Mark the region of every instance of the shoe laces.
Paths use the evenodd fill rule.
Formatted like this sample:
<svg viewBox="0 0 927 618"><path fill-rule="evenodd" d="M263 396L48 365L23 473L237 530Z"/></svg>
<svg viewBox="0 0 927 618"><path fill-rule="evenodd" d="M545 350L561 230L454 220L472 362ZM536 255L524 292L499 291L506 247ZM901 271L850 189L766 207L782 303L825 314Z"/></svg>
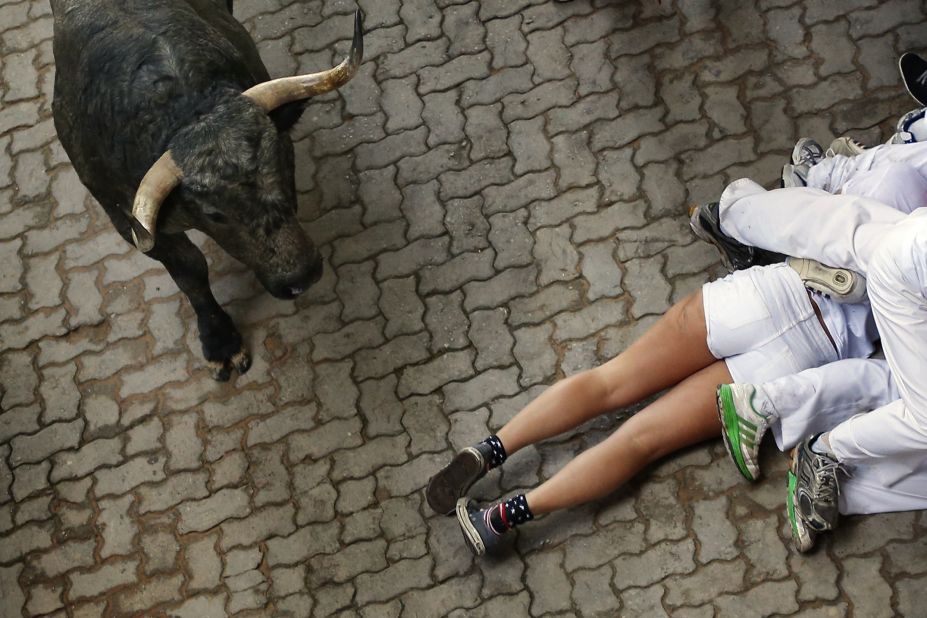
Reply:
<svg viewBox="0 0 927 618"><path fill-rule="evenodd" d="M831 503L835 503L840 493L840 485L837 481L837 474L850 475L845 465L829 456L823 456L818 454L814 460L814 468L815 474L812 475L811 490L816 499Z"/></svg>

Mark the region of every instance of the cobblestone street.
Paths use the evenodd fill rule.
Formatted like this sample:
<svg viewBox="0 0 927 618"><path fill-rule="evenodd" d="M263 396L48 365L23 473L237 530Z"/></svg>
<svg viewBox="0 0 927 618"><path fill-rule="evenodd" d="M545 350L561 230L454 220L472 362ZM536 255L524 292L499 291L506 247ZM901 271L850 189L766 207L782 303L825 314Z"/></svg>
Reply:
<svg viewBox="0 0 927 618"><path fill-rule="evenodd" d="M468 553L454 519L432 515L420 490L454 451L487 436L556 379L611 359L680 298L723 272L717 252L689 232L686 205L715 200L726 182L746 175L772 188L797 138L851 135L870 145L885 140L899 115L914 107L897 74L898 54L927 49L927 1L666 0L358 0L366 15L366 58L356 78L338 93L314 99L294 131L301 220L326 257L325 276L295 303L271 298L252 274L196 233L210 263L213 290L240 328L255 361L249 373L226 384L214 382L201 352L194 312L163 268L124 242L79 181L56 137L50 111L54 73L51 11L47 0L0 1L0 616L379 616L766 616L923 616L927 575L927 514L914 512L849 519L810 556L793 551L784 509L786 458L772 448L764 452L767 477L753 486L742 481L718 440L660 462L619 493L590 507L546 517L520 529L512 553L478 562ZM250 30L273 77L317 71L339 62L350 45L354 0L238 0L234 14ZM618 412L559 439L522 451L473 488L477 500L492 500L547 479L576 453L604 439L624 418Z"/></svg>

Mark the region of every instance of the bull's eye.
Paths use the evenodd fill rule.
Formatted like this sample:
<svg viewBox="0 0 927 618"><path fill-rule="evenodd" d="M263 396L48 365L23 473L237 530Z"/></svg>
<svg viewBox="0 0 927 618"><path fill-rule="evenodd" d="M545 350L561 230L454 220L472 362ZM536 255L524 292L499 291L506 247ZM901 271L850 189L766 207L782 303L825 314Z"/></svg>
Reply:
<svg viewBox="0 0 927 618"><path fill-rule="evenodd" d="M228 221L227 217L219 211L207 211L205 213L206 217L214 223L222 225L226 224Z"/></svg>

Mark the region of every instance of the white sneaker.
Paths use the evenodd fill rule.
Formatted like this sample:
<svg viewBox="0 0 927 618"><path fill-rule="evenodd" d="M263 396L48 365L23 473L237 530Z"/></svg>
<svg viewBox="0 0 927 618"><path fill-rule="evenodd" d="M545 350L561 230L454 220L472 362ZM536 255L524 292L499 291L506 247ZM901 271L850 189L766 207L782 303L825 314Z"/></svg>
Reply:
<svg viewBox="0 0 927 618"><path fill-rule="evenodd" d="M756 392L755 386L748 384L721 384L717 390L717 408L722 428L722 434L727 451L743 477L752 482L758 480L760 473L758 457L761 442L771 420L770 416L757 411L752 403Z"/></svg>
<svg viewBox="0 0 927 618"><path fill-rule="evenodd" d="M819 162L824 158L824 151L820 144L812 138L803 137L796 142L791 155L792 164L797 165L813 166Z"/></svg>
<svg viewBox="0 0 927 618"><path fill-rule="evenodd" d="M859 155L865 151L865 147L851 137L845 136L833 140L825 153L826 158L832 158L836 156L845 156L849 157Z"/></svg>
<svg viewBox="0 0 927 618"><path fill-rule="evenodd" d="M830 267L811 259L788 257L786 263L797 272L807 288L820 293L838 302L851 304L860 302L866 298L866 282L865 277L848 269Z"/></svg>

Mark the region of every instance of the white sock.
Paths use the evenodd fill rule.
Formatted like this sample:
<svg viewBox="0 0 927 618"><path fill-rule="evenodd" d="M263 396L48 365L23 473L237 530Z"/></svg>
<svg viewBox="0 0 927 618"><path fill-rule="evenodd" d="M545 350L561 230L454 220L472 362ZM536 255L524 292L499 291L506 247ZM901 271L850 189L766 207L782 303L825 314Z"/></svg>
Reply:
<svg viewBox="0 0 927 618"><path fill-rule="evenodd" d="M832 449L831 449L827 433L822 433L811 443L810 447L813 452L835 458L835 455Z"/></svg>

